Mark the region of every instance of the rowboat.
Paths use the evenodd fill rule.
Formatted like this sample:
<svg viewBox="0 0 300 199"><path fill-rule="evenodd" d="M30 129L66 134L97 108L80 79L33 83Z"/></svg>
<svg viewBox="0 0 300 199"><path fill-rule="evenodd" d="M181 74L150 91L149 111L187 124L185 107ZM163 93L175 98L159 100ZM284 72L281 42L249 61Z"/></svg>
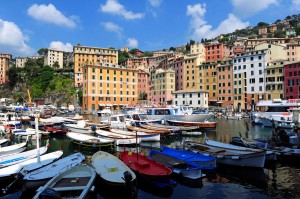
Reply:
<svg viewBox="0 0 300 199"><path fill-rule="evenodd" d="M141 139L136 137L132 135L128 135L118 134L110 131L102 130L99 129L95 131L97 135L100 135L101 137L115 140L115 144L118 145L122 145L139 144L141 141Z"/></svg>
<svg viewBox="0 0 300 199"><path fill-rule="evenodd" d="M164 146L161 149L163 153L173 157L175 157L188 163L198 164L199 165L201 169L209 170L217 168L216 167L216 158L212 157L213 156L206 155L196 154L192 152L181 150L176 149Z"/></svg>
<svg viewBox="0 0 300 199"><path fill-rule="evenodd" d="M137 136L142 140L140 141L145 142L149 141L151 142L156 141L160 141L160 134L149 133L136 131L137 132L132 131L117 129L110 129L111 132L112 130L112 132L124 135L133 136Z"/></svg>
<svg viewBox="0 0 300 199"><path fill-rule="evenodd" d="M162 134L167 134L171 132L168 130L152 130L143 128L130 125L126 125L126 128L131 131L145 132L147 133Z"/></svg>
<svg viewBox="0 0 300 199"><path fill-rule="evenodd" d="M60 150L58 151L57 151L46 154L40 156L40 162L38 162L38 158L36 157L34 157L25 161L3 168L0 169L0 178L8 177L13 176L18 173L22 170L23 175L24 174L31 171L39 168L45 166L61 157L63 154L64 153Z"/></svg>
<svg viewBox="0 0 300 199"><path fill-rule="evenodd" d="M172 173L171 169L145 156L138 153L133 152L123 151L120 155L120 159L130 168L138 175L138 177L150 183L155 186L162 188L173 187L174 183L170 178Z"/></svg>
<svg viewBox="0 0 300 199"><path fill-rule="evenodd" d="M162 152L155 150L151 149L148 156L153 160L160 163L169 168L172 169L173 173L179 174L184 177L186 178L193 179L197 179L203 177L201 167L199 164L195 164L191 162L189 163L186 161L184 161L176 157L171 156Z"/></svg>
<svg viewBox="0 0 300 199"><path fill-rule="evenodd" d="M30 136L31 138L32 139L36 139L38 135L39 136L39 140L43 135L46 136L50 134L50 132L49 132L44 131L40 130L39 129L37 134L36 129L32 128L28 128L26 129L16 129L12 130L12 134L15 136L24 137Z"/></svg>
<svg viewBox="0 0 300 199"><path fill-rule="evenodd" d="M171 130L171 128L167 128L162 126L158 127L159 126L154 126L146 124L139 124L140 127L151 130L156 131L156 130L160 131L164 131L172 133L170 132L176 132L180 131L180 128L177 127L176 129L175 125Z"/></svg>
<svg viewBox="0 0 300 199"><path fill-rule="evenodd" d="M24 142L8 146L2 147L0 147L0 157L6 155L4 156L15 153L19 153L27 149L26 148L26 147L28 140L25 142Z"/></svg>
<svg viewBox="0 0 300 199"><path fill-rule="evenodd" d="M114 144L114 140L112 139L105 138L101 138L85 134L72 132L68 132L66 135L73 143L86 146L91 146L95 147L104 146L113 146Z"/></svg>
<svg viewBox="0 0 300 199"><path fill-rule="evenodd" d="M173 120L168 120L167 122L172 125L185 126L196 126L200 129L215 129L217 124L217 122L208 121L198 122L183 121Z"/></svg>
<svg viewBox="0 0 300 199"><path fill-rule="evenodd" d="M48 147L48 143L47 145L38 149L35 149L27 151L21 153L8 155L6 156L0 157L0 168L6 167L11 165L26 161L27 160L37 157L38 152L38 150L40 155L45 154L49 146Z"/></svg>
<svg viewBox="0 0 300 199"><path fill-rule="evenodd" d="M70 169L78 165L84 160L85 160L85 156L78 152L65 157L54 162L46 166L39 169L35 170L31 172L25 173L24 176L23 180L28 181L36 181L40 180L49 179Z"/></svg>
<svg viewBox="0 0 300 199"><path fill-rule="evenodd" d="M3 138L1 139L0 140L0 145L5 143L9 141L9 139L5 139Z"/></svg>
<svg viewBox="0 0 300 199"><path fill-rule="evenodd" d="M92 130L91 126L90 125L86 125L86 122L84 120L80 120L79 122L78 120L76 124L64 124L68 131L79 133L85 134L89 134L94 133Z"/></svg>
<svg viewBox="0 0 300 199"><path fill-rule="evenodd" d="M71 198L84 199L88 197L94 190L94 186L93 186L96 176L96 172L92 167L85 165L79 165L72 168L54 177L47 183L43 186L39 187L36 193L36 195L32 198L37 199L45 197L46 198L55 195L59 198L66 198L64 199Z"/></svg>
<svg viewBox="0 0 300 199"><path fill-rule="evenodd" d="M205 155L210 155L216 158L218 163L237 166L248 167L256 167L263 168L264 166L266 153L262 150L255 151L253 150L243 150L224 148L220 146L215 146L189 141L185 141L184 146L184 148L191 151L195 153L199 153Z"/></svg>
<svg viewBox="0 0 300 199"><path fill-rule="evenodd" d="M132 184L136 177L135 173L123 162L120 159L113 155L109 153L102 151L97 151L92 157L91 161L93 166L100 177L103 181L111 185L118 186L124 186L128 184Z"/></svg>

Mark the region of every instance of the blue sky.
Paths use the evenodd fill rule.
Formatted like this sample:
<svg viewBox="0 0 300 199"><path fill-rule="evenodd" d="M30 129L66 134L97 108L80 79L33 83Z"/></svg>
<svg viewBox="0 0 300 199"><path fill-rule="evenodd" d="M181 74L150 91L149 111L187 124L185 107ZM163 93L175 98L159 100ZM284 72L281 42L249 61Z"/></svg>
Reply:
<svg viewBox="0 0 300 199"><path fill-rule="evenodd" d="M88 0L84 1L74 0L2 0L0 8L0 53L11 53L13 57L22 56L33 56L41 48L54 48L66 51L72 51L72 46L78 44L89 46L107 48L112 47L119 49L125 46L131 48L137 48L143 51L161 50L186 44L190 40L201 41L201 38L213 38L222 33L227 33L250 26L254 26L261 21L271 23L279 19L283 19L289 15L298 14L300 10L300 0L176 0Z"/></svg>

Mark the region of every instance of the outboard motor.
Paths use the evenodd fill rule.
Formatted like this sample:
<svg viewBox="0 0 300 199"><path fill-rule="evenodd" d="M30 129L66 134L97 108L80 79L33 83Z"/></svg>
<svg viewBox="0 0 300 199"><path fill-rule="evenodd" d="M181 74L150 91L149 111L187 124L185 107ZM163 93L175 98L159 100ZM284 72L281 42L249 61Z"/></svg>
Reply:
<svg viewBox="0 0 300 199"><path fill-rule="evenodd" d="M96 130L96 126L94 125L93 126L92 124L91 129L94 133Z"/></svg>
<svg viewBox="0 0 300 199"><path fill-rule="evenodd" d="M123 178L125 182L126 186L127 186L131 196L131 198L135 198L137 197L137 193L138 191L137 187L133 182L132 180L133 178L130 172L129 171L125 171L123 174L124 176Z"/></svg>
<svg viewBox="0 0 300 199"><path fill-rule="evenodd" d="M47 188L40 194L39 199L61 199L61 197L59 193L53 189L49 188Z"/></svg>

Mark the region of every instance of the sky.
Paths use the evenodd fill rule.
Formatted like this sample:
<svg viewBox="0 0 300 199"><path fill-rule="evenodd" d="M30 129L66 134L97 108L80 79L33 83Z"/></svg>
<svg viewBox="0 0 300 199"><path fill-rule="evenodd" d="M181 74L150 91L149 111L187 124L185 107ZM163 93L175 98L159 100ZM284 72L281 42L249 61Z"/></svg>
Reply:
<svg viewBox="0 0 300 199"><path fill-rule="evenodd" d="M121 49L122 47L137 48L143 51L150 51L166 49L187 44L191 40L198 42L203 38L211 39L221 34L229 33L250 26L255 26L260 22L272 23L279 19L283 20L287 16L300 13L300 0L84 0L0 0L0 53L10 53L13 57L37 55L37 51L42 48L52 48L69 52L73 51L73 46L78 44L92 47Z"/></svg>

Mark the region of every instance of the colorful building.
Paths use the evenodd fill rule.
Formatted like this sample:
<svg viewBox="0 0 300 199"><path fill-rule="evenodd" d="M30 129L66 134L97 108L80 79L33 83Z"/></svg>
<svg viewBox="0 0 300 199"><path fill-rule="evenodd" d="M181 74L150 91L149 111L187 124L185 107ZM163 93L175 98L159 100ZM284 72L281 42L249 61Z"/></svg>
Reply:
<svg viewBox="0 0 300 199"><path fill-rule="evenodd" d="M63 68L63 51L61 51L54 49L48 49L47 54L45 56L44 62L44 66L48 65L48 66L60 68Z"/></svg>
<svg viewBox="0 0 300 199"><path fill-rule="evenodd" d="M220 64L217 65L217 71L218 81L217 94L218 98L217 105L223 107L231 106L234 104L233 79L233 72L232 59L228 59L226 60L221 60Z"/></svg>
<svg viewBox="0 0 300 199"><path fill-rule="evenodd" d="M300 99L300 63L299 61L297 62L290 62L285 64L284 67L284 74L285 80L284 78L285 92L285 99Z"/></svg>
<svg viewBox="0 0 300 199"><path fill-rule="evenodd" d="M266 100L281 99L285 99L284 96L284 61L286 60L280 60L282 61L278 61L267 63L265 72L266 80Z"/></svg>
<svg viewBox="0 0 300 199"><path fill-rule="evenodd" d="M119 109L125 106L132 105L136 105L138 102L138 72L134 70L118 66L119 65L112 65L108 66L104 64L97 65L85 65L82 67L84 80L83 81L83 98L82 105L83 109L90 112L91 111L100 110L109 105L113 109Z"/></svg>
<svg viewBox="0 0 300 199"><path fill-rule="evenodd" d="M205 52L206 56L205 61L207 62L216 61L224 58L225 56L224 44L222 43L215 42L215 43L206 44L205 47Z"/></svg>
<svg viewBox="0 0 300 199"><path fill-rule="evenodd" d="M137 88L138 86L138 98L145 97L146 97L146 96L142 96L144 95L148 95L146 99L142 99L145 100L150 100L150 96L148 94L150 90L149 86L150 84L150 74L147 72L143 70L138 70L138 75L137 73L138 80L137 78L138 83Z"/></svg>
<svg viewBox="0 0 300 199"><path fill-rule="evenodd" d="M173 101L173 105L178 106L187 106L187 107L195 109L208 108L208 92L200 90L178 90L173 92L172 91Z"/></svg>
<svg viewBox="0 0 300 199"><path fill-rule="evenodd" d="M88 65L102 65L110 67L108 66L116 65L118 62L118 50L105 48L103 48L91 47L78 45L73 47L74 59L74 77L75 87L78 88L82 88L83 76L83 66Z"/></svg>
<svg viewBox="0 0 300 199"><path fill-rule="evenodd" d="M12 60L12 56L11 54L1 53L0 54L0 84L3 84L8 82L7 72L9 68L10 62L11 58Z"/></svg>

